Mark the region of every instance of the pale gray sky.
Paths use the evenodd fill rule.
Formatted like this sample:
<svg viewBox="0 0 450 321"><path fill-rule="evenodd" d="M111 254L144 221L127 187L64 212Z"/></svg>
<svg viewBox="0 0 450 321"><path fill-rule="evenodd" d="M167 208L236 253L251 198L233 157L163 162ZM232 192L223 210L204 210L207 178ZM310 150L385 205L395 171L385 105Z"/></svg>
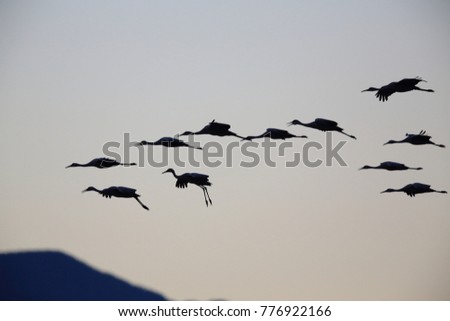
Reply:
<svg viewBox="0 0 450 321"><path fill-rule="evenodd" d="M378 194L388 187L399 188L416 180L450 192L449 146L450 58L450 5L445 1L352 1L0 1L0 78L1 182L0 251L55 249L64 251L99 269L177 299L283 300L370 299L450 300L450 197L442 194L419 195L412 200L404 194ZM359 140L346 143L341 154L349 167L290 168L259 166L253 169L239 168L240 152L234 153L234 168L176 168L177 172L195 171L209 174L213 185L209 190L215 205L206 209L200 188L176 189L173 177L161 174L163 168L64 169L66 165L102 156L103 143L120 140L126 131L133 140L153 140L187 130L198 130L212 119L232 124L232 130L244 136L261 134L267 127L287 128L286 123L296 118L308 122L317 117L333 119ZM365 88L419 75L428 81L420 86L435 89L435 94L415 92L391 95L388 102L380 103L372 93L360 93ZM91 184L101 189L115 184L135 187L151 210L147 213L133 200L118 199L106 200L97 195L79 193ZM448 147L398 145L382 146L385 141L423 130ZM359 167L389 160L425 167L423 171L400 172L358 171ZM294 150L299 152L307 141L326 142L324 133L297 126L288 129L309 139L294 141ZM235 138L198 137L200 144L218 140L225 146ZM335 140L348 140L344 135L332 134Z"/></svg>

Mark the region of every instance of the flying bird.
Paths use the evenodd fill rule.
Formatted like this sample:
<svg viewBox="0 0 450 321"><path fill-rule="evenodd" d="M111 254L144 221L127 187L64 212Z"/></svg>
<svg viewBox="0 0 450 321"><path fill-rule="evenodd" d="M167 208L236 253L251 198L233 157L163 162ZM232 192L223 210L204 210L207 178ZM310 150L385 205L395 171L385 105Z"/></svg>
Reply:
<svg viewBox="0 0 450 321"><path fill-rule="evenodd" d="M242 139L244 138L231 131L230 132L231 125L227 124L216 122L213 119L208 125L204 126L201 130L196 132L186 131L178 136L193 135L207 135L222 136L220 137L227 136L234 136Z"/></svg>
<svg viewBox="0 0 450 321"><path fill-rule="evenodd" d="M331 120L320 118L316 118L313 122L307 123L303 123L300 121L296 119L291 122L288 123L289 126L294 125L300 125L320 130L325 132L330 131L336 131L341 133L351 138L356 139L356 137L352 135L345 133L341 127L339 127L337 122Z"/></svg>
<svg viewBox="0 0 450 321"><path fill-rule="evenodd" d="M138 164L134 163L121 163L113 159L103 157L101 158L96 158L85 164L73 163L70 165L66 166L66 168L75 167L89 167L104 168L108 168L118 166L120 165L125 166L135 166Z"/></svg>
<svg viewBox="0 0 450 321"><path fill-rule="evenodd" d="M181 175L177 175L173 169L170 168L163 172L163 174L171 172L176 179L176 184L175 184L177 188L187 188L188 184L192 184L196 185L202 189L204 194L206 205L208 208L208 204L213 205L211 200L206 186L210 186L213 184L209 180L209 175L202 174L196 173L185 173ZM209 204L208 203L209 200Z"/></svg>
<svg viewBox="0 0 450 321"><path fill-rule="evenodd" d="M406 193L408 196L413 197L417 194L429 193L433 192L440 193L447 193L447 191L437 191L433 189L430 188L430 185L419 183L412 183L414 184L409 184L399 189L394 189L390 188L386 190L381 192L381 193L402 192Z"/></svg>
<svg viewBox="0 0 450 321"><path fill-rule="evenodd" d="M427 82L419 77L414 78L406 78L401 80L397 82L392 82L387 85L383 86L380 88L371 87L362 91L363 92L372 91L376 91L375 96L381 101L387 101L389 96L397 92L406 92L414 90L417 90L429 92L435 92L431 89L423 89L416 86L420 82Z"/></svg>
<svg viewBox="0 0 450 321"><path fill-rule="evenodd" d="M390 161L380 163L378 166L372 166L366 165L359 169L361 170L366 169L382 169L390 171L413 170L420 170L424 169L422 167L418 167L414 168L415 167L409 167L401 163L394 162Z"/></svg>
<svg viewBox="0 0 450 321"><path fill-rule="evenodd" d="M383 145L401 143L409 143L413 145L424 145L429 144L437 146L445 149L445 145L441 144L437 144L431 141L431 136L427 135L426 136L426 131L422 130L417 134L406 134L406 138L400 141L390 140Z"/></svg>
<svg viewBox="0 0 450 321"><path fill-rule="evenodd" d="M290 138L308 138L305 135L299 136L292 134L285 130L273 128L267 128L265 132L263 134L256 136L248 136L243 139L244 140L250 140L261 138L268 137L272 139L279 139L284 140Z"/></svg>
<svg viewBox="0 0 450 321"><path fill-rule="evenodd" d="M144 140L139 143L134 144L137 146L150 145L159 145L167 147L187 147L197 149L203 149L200 147L192 146L179 139L171 137L162 137L162 138L154 142L148 142Z"/></svg>
<svg viewBox="0 0 450 321"><path fill-rule="evenodd" d="M97 192L102 195L102 196L107 198L111 198L112 196L122 198L134 198L144 209L148 210L150 209L139 200L140 195L136 193L136 189L131 188L122 186L112 186L108 188L106 188L102 190L98 190L97 188L91 186L81 192L84 192L93 191Z"/></svg>

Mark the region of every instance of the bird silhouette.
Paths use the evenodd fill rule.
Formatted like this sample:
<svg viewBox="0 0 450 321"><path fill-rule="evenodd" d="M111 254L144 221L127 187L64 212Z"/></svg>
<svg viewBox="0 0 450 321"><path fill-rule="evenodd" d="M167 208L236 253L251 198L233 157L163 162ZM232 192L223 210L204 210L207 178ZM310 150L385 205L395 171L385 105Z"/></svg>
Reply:
<svg viewBox="0 0 450 321"><path fill-rule="evenodd" d="M233 132L229 130L232 127L228 124L220 123L219 122L215 122L215 120L212 120L208 125L204 126L201 130L196 132L186 131L178 136L195 135L207 135L222 136L220 137L227 136L234 136L242 139L243 137L240 136Z"/></svg>
<svg viewBox="0 0 450 321"><path fill-rule="evenodd" d="M440 193L447 193L447 191L437 191L433 189L430 188L430 185L419 183L414 183L406 185L402 188L398 189L394 189L390 188L383 191L381 193L403 192L409 195L407 196L413 197L417 194L429 193L433 192Z"/></svg>
<svg viewBox="0 0 450 321"><path fill-rule="evenodd" d="M170 168L162 173L172 173L177 180L175 184L177 188L187 188L188 184L192 184L196 185L202 189L204 194L206 205L208 208L208 204L213 205L211 200L206 186L210 186L213 184L209 180L209 175L202 174L196 173L185 173L181 175L177 175L174 170L175 169ZM208 203L209 200L209 204Z"/></svg>
<svg viewBox="0 0 450 321"><path fill-rule="evenodd" d="M159 145L167 147L186 147L203 150L202 149L201 147L192 146L179 139L171 137L162 137L162 138L154 142L148 142L144 140L139 143L134 144L137 146L150 145Z"/></svg>
<svg viewBox="0 0 450 321"><path fill-rule="evenodd" d="M401 163L394 162L390 161L380 163L378 166L372 166L366 165L359 169L361 170L366 169L382 169L390 171L413 170L420 170L424 169L422 167L418 167L414 168L413 167L409 167Z"/></svg>
<svg viewBox="0 0 450 321"><path fill-rule="evenodd" d="M144 209L148 210L150 209L139 200L140 195L136 194L136 189L131 188L122 186L112 186L108 188L106 188L102 190L98 190L97 188L91 186L81 192L85 193L83 192L93 191L97 192L102 195L102 196L107 198L111 198L112 196L120 198L134 198Z"/></svg>
<svg viewBox="0 0 450 321"><path fill-rule="evenodd" d="M242 139L245 140L250 140L261 138L268 137L272 139L279 139L284 140L290 138L308 138L305 135L299 136L292 134L285 130L273 128L267 128L265 132L263 134L256 136L248 136Z"/></svg>
<svg viewBox="0 0 450 321"><path fill-rule="evenodd" d="M289 126L294 125L300 125L320 130L325 132L328 131L336 131L341 133L351 138L356 139L356 137L352 135L345 133L341 127L339 127L337 122L331 120L320 118L316 118L313 122L307 123L303 123L300 121L296 119L291 122L288 123Z"/></svg>
<svg viewBox="0 0 450 321"><path fill-rule="evenodd" d="M377 91L375 95L380 101L387 101L389 96L397 92L406 92L414 90L417 90L429 92L435 92L431 89L423 89L416 86L420 82L427 82L419 77L414 78L406 78L401 80L397 82L392 82L387 85L383 86L380 88L371 87L362 91L362 92L373 91Z"/></svg>
<svg viewBox="0 0 450 321"><path fill-rule="evenodd" d="M85 164L73 163L70 165L66 166L66 168L75 167L89 167L104 168L108 168L118 166L120 165L125 166L135 166L138 164L134 163L121 163L113 159L107 158L101 157L103 158L96 158Z"/></svg>
<svg viewBox="0 0 450 321"><path fill-rule="evenodd" d="M424 145L429 144L437 146L445 149L445 145L439 144L437 144L431 141L431 136L427 135L426 136L426 131L422 130L417 134L406 134L406 138L400 141L390 140L383 145L401 143L409 143L413 145Z"/></svg>

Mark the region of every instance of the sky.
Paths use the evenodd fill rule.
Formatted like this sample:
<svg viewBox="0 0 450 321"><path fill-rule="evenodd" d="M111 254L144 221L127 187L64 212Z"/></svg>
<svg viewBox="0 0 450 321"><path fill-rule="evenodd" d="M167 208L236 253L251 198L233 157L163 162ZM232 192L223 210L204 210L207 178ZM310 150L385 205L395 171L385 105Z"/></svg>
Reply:
<svg viewBox="0 0 450 321"><path fill-rule="evenodd" d="M58 249L98 269L175 299L282 300L450 300L450 201L448 194L425 194L411 198L403 193L379 194L383 190L417 182L431 184L434 189L450 191L449 147L382 144L425 129L436 143L450 145L450 73L450 6L447 1L200 1L0 1L0 149L0 252ZM168 150L168 165L103 169L89 168L64 168L73 162L83 163L104 155L104 145L111 141L121 144L114 152L125 156L124 135L135 141L152 141L188 130L197 131L212 120L231 124L231 129L242 136L259 135L271 126L309 137L293 141L285 156L274 157L275 168L262 163L250 169L239 164L247 159L238 148L233 150L231 166L206 167L200 150L192 152L201 165L180 167L173 163L174 150ZM318 117L334 120L357 140L333 132L333 147L342 140L346 142L339 152L347 167L334 163L311 168L303 164L288 169L284 162L310 142L326 145L325 133L300 126L286 127L294 118L308 123ZM417 75L428 81L421 87L434 89L436 93L414 92L393 94L387 102L379 102L374 95L360 90ZM212 206L206 208L200 188L176 189L173 176L160 173L172 166L178 173L197 172L210 175ZM97 194L80 192L91 185L101 189L118 184L135 188L150 211L143 210L133 199L104 199ZM358 171L360 167L391 160L425 168L420 172ZM199 136L194 139L203 146L213 141L225 147L240 140L232 137ZM325 149L310 151L312 159L325 159ZM145 157L135 148L130 149L130 162ZM154 148L154 159L163 158L163 147ZM262 158L265 150L260 146L252 150ZM179 158L186 160L189 152L179 149Z"/></svg>

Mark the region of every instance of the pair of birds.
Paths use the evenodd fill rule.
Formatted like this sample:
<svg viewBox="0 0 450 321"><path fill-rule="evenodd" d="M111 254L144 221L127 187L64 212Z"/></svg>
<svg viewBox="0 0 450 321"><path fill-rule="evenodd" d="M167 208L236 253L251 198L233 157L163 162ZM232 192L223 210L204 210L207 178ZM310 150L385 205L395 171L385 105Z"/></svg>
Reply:
<svg viewBox="0 0 450 321"><path fill-rule="evenodd" d="M399 189L388 188L380 193L405 192L408 196L413 197L417 194L436 192L437 193L447 193L447 191L438 191L431 188L431 185L420 183L413 183L405 186ZM390 171L416 170L422 170L422 167L409 167L401 163L394 162L390 161L380 163L378 166L372 166L366 165L359 169L361 170L370 169L382 169Z"/></svg>
<svg viewBox="0 0 450 321"><path fill-rule="evenodd" d="M198 186L203 190L206 206L213 204L208 192L207 187L213 185L209 181L209 176L204 174L192 173L185 173L181 175L177 175L173 169L170 168L162 173L172 173L176 180L176 188L186 188L190 184ZM136 189L123 186L113 186L100 190L92 186L91 186L81 192L94 191L107 198L115 197L122 198L134 198L144 209L149 210L149 208L139 200L140 195L136 193ZM65 168L78 167L94 167L102 169L118 166L135 166L137 163L120 163L113 159L105 158L96 158L85 164L73 163Z"/></svg>

